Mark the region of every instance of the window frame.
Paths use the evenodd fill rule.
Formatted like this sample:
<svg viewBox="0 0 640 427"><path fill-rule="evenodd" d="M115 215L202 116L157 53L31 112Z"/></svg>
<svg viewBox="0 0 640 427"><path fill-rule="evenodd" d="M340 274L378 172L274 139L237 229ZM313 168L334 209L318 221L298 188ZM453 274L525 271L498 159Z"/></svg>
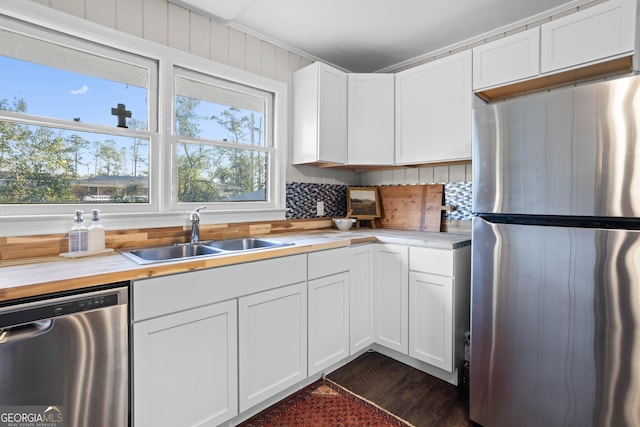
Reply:
<svg viewBox="0 0 640 427"><path fill-rule="evenodd" d="M0 28L49 41L54 36L54 42L67 41L62 45L77 48L74 44L68 44L68 40L77 40L81 46L96 44L135 57L141 57L157 63L157 80L150 82L148 107L158 106L155 112L149 111L149 132L80 123L70 124L64 120L9 114L12 120L39 125L50 125L89 132L105 131L123 136L150 137L149 158L149 204L126 204L125 211L114 209L119 204L39 205L21 205L21 209L6 209L11 205L0 205L0 236L65 232L76 208L87 210L97 208L104 211L103 221L108 229L145 228L163 226L188 225L188 214L195 205L207 205L208 209L202 212L202 223L224 223L286 219L285 184L287 149L287 84L223 64L88 21L33 2L13 2L9 0L0 0ZM172 152L175 146L173 127L175 68L181 69L271 93L273 113L273 154L269 156L270 175L267 186L268 203L232 202L230 206L213 207L213 203L179 204L172 198L176 191L173 178L177 172ZM60 210L52 211L51 206L61 206Z"/></svg>
<svg viewBox="0 0 640 427"><path fill-rule="evenodd" d="M274 139L274 133L273 94L257 88L224 81L214 76L205 74L181 67L174 67L173 77L174 83L172 97L173 101L171 135L170 139L172 159L172 179L171 210L194 209L206 204L208 210L219 211L232 211L241 206L245 210L265 209L274 208L275 204L270 186L273 173L277 165L276 159L277 155ZM181 142L200 144L210 146L261 152L266 153L268 158L267 167L267 185L265 189L267 199L263 201L209 202L179 202L177 191L177 165L178 147ZM207 138L182 136L176 133L175 124L175 100L178 95L175 80L178 78L188 79L199 83L217 86L254 96L265 96L265 134L263 146L251 146L246 144L226 143Z"/></svg>

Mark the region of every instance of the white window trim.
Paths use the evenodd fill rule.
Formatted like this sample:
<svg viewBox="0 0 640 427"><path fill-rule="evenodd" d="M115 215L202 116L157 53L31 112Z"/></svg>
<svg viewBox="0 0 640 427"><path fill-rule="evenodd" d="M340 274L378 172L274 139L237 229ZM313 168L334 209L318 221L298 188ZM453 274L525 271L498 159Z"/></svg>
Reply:
<svg viewBox="0 0 640 427"><path fill-rule="evenodd" d="M104 213L102 221L107 229L126 229L188 225L188 216L190 209L183 211L175 210L171 203L172 173L162 169L167 167L166 159L171 158L171 144L167 143L171 135L173 105L173 66L191 70L273 93L274 101L273 137L276 150L270 165L273 169L269 191L273 204L264 208L207 210L202 212L201 220L203 224L278 220L285 219L286 207L285 200L287 144L287 87L284 83L231 67L85 20L30 1L0 0L0 14L53 31L103 45L158 61L158 83L159 89L157 102L159 106L157 141L152 141L150 148L151 162L161 166L151 169L150 196L157 201L157 208L138 212ZM28 214L9 213L0 205L0 236L11 236L67 232L73 217L74 207L68 205L69 214L49 214L30 210ZM153 118L148 119L151 127Z"/></svg>
<svg viewBox="0 0 640 427"><path fill-rule="evenodd" d="M273 190L271 185L267 185L267 200L250 202L217 202L213 203L199 202L188 203L184 202L178 203L177 187L175 187L177 172L174 167L171 171L172 192L170 199L172 203L168 210L179 211L188 208L192 210L201 206L208 206L208 210L213 210L217 212L234 212L238 203L241 203L245 210L275 209L277 202L271 193ZM238 149L254 149L258 152L268 153L268 170L276 170L278 150L276 148L274 138L274 123L268 121L267 132L265 136L265 146L257 147L246 146L245 144L227 144L227 148ZM174 84L173 89L171 117L172 122L170 142L172 159L171 164L175 167L177 163L176 155L180 141L205 144L209 141L205 138L196 138L177 135L175 129L175 105L176 89ZM213 85L222 83L217 77L201 74L182 67L177 67L173 74L174 78L177 77ZM263 91L253 87L236 85L232 82L228 89L236 90L250 95L261 96ZM271 105L267 105L265 111L267 116L273 113L273 93L270 98ZM216 143L211 145L221 146L225 144Z"/></svg>

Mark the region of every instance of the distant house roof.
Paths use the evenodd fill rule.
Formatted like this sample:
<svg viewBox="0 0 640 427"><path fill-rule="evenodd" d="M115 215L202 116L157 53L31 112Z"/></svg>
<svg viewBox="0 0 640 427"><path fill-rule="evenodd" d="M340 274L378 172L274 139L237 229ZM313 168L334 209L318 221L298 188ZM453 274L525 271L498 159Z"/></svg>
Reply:
<svg viewBox="0 0 640 427"><path fill-rule="evenodd" d="M137 186L147 187L149 181L147 177L119 176L99 175L94 177L83 179L73 181L75 185L78 185L92 187L125 187L133 185L139 185Z"/></svg>
<svg viewBox="0 0 640 427"><path fill-rule="evenodd" d="M224 199L226 201L262 201L266 200L265 193L265 189L260 189L253 192L245 193L238 195L234 196L230 196Z"/></svg>

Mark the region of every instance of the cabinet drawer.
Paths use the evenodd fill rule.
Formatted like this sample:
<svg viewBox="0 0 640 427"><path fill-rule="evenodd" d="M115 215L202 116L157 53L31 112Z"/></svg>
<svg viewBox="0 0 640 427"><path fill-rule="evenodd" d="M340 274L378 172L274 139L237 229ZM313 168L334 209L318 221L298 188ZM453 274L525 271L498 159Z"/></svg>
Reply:
<svg viewBox="0 0 640 427"><path fill-rule="evenodd" d="M418 247L410 247L409 264L409 269L413 271L417 271L446 276L453 276L453 250Z"/></svg>
<svg viewBox="0 0 640 427"><path fill-rule="evenodd" d="M350 251L348 247L341 248L309 253L308 256L308 278L309 280L342 272L349 270Z"/></svg>
<svg viewBox="0 0 640 427"><path fill-rule="evenodd" d="M145 319L181 311L262 291L293 283L304 282L306 278L306 255L297 255L247 263L139 280L133 281L133 318L135 322Z"/></svg>

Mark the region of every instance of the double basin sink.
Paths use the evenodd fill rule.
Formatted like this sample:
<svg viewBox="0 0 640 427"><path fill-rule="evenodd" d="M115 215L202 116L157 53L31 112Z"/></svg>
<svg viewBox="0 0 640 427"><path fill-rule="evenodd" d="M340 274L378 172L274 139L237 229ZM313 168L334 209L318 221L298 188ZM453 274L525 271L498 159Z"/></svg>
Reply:
<svg viewBox="0 0 640 427"><path fill-rule="evenodd" d="M267 249L293 245L293 243L276 241L260 238L240 238L236 239L204 241L196 243L178 244L167 246L143 248L126 251L120 251L124 256L140 264L144 264L197 258L234 253L238 253L263 249Z"/></svg>

